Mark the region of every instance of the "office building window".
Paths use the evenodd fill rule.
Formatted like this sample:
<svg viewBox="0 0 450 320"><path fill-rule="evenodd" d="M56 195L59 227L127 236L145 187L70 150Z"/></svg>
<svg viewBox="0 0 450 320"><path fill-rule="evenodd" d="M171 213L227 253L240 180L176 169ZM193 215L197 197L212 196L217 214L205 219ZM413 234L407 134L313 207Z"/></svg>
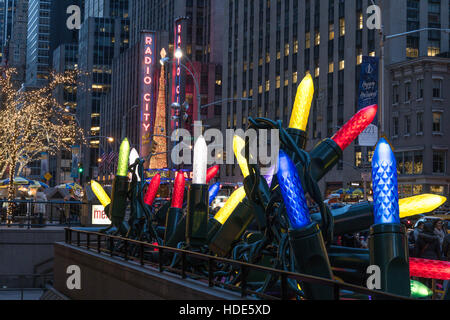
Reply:
<svg viewBox="0 0 450 320"><path fill-rule="evenodd" d="M305 48L308 49L310 48L311 38L311 33L309 32L308 31L305 35Z"/></svg>
<svg viewBox="0 0 450 320"><path fill-rule="evenodd" d="M340 36L344 36L345 34L345 20L344 18L340 18L339 21L339 29L340 33L339 31Z"/></svg>
<svg viewBox="0 0 450 320"><path fill-rule="evenodd" d="M432 130L433 128L433 133L441 133L442 127L442 114L437 112L434 112L433 115L433 123Z"/></svg>
<svg viewBox="0 0 450 320"><path fill-rule="evenodd" d="M417 134L422 134L423 132L423 112L419 112L418 114L417 112Z"/></svg>
<svg viewBox="0 0 450 320"><path fill-rule="evenodd" d="M410 135L411 127L411 118L408 114L406 117L405 115L405 135Z"/></svg>
<svg viewBox="0 0 450 320"><path fill-rule="evenodd" d="M446 171L446 166L445 168L446 160L446 152L444 151L433 151L433 173L440 174L444 174Z"/></svg>
<svg viewBox="0 0 450 320"><path fill-rule="evenodd" d="M442 98L442 80L440 79L433 79L433 98Z"/></svg>
<svg viewBox="0 0 450 320"><path fill-rule="evenodd" d="M417 79L417 99L423 99L424 93L424 81L423 79L419 79L418 81Z"/></svg>
<svg viewBox="0 0 450 320"><path fill-rule="evenodd" d="M329 27L329 40L333 40L334 38L334 24L330 24Z"/></svg>
<svg viewBox="0 0 450 320"><path fill-rule="evenodd" d="M405 85L405 102L410 102L411 100L411 84L410 82L406 82Z"/></svg>
<svg viewBox="0 0 450 320"><path fill-rule="evenodd" d="M399 124L398 117L393 117L393 133L392 133L394 137L398 136L399 132Z"/></svg>
<svg viewBox="0 0 450 320"><path fill-rule="evenodd" d="M398 104L399 102L399 93L398 89L399 89L398 85L394 85L393 88L393 104Z"/></svg>

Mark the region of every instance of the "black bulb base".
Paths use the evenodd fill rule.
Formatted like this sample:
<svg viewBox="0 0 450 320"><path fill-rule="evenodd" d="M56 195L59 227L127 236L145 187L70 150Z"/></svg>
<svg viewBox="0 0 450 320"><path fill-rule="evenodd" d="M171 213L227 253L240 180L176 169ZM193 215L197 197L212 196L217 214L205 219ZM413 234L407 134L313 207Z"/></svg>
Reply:
<svg viewBox="0 0 450 320"><path fill-rule="evenodd" d="M164 236L164 243L166 243L173 235L183 215L182 209L178 208L171 207L168 211L166 216L166 220L165 227L166 225Z"/></svg>
<svg viewBox="0 0 450 320"><path fill-rule="evenodd" d="M410 296L410 285L409 262L408 244L405 226L401 224L376 224L371 227L369 239L370 257L370 264L380 267L381 286L380 290L390 293L408 297Z"/></svg>
<svg viewBox="0 0 450 320"><path fill-rule="evenodd" d="M232 248L233 243L239 240L248 227L255 217L253 207L250 203L246 197L244 200L238 204L234 211L223 225L215 235L212 239L209 245L210 250L216 254L220 256L225 256L229 253Z"/></svg>
<svg viewBox="0 0 450 320"><path fill-rule="evenodd" d="M214 218L210 218L208 222L208 227L207 244L209 244L210 243L212 239L216 234L222 226L222 224Z"/></svg>
<svg viewBox="0 0 450 320"><path fill-rule="evenodd" d="M342 158L343 152L337 144L332 140L332 139L328 138L323 140L318 144L314 148L310 153L311 163L311 175L316 181L320 181L329 171L331 171L341 158Z"/></svg>
<svg viewBox="0 0 450 320"><path fill-rule="evenodd" d="M127 201L128 191L129 186L128 177L116 176L113 182L112 189L111 197L110 212L112 219L122 219L125 217L125 213L127 205Z"/></svg>
<svg viewBox="0 0 450 320"><path fill-rule="evenodd" d="M304 131L299 129L291 128L287 128L286 130L287 132L291 137L294 141L297 146L301 149L306 149L307 142L308 138L307 132Z"/></svg>
<svg viewBox="0 0 450 320"><path fill-rule="evenodd" d="M296 271L300 273L324 278L332 280L333 275L327 252L320 229L317 223L314 222L304 228L293 230L289 230L289 239L292 251L294 255L296 264L295 263ZM302 283L301 286L307 299L316 300L330 300L334 298L333 288L329 286L305 283Z"/></svg>
<svg viewBox="0 0 450 320"><path fill-rule="evenodd" d="M206 244L208 229L209 207L209 189L207 184L192 184L189 189L186 222L186 240L188 245L195 247L199 247Z"/></svg>

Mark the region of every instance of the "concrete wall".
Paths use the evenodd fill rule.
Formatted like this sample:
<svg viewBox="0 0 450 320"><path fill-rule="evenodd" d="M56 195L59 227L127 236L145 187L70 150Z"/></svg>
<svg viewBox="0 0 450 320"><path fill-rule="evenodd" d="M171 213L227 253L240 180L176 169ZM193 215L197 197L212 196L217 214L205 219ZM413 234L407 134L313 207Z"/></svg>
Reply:
<svg viewBox="0 0 450 320"><path fill-rule="evenodd" d="M207 284L188 279L184 280L178 275L172 275L167 272L161 273L155 269L141 267L137 264L123 261L119 258L112 259L105 255L99 254L62 243L56 243L54 247L55 253L54 286L57 291L72 299L81 300L94 300L99 299L114 300L118 299L141 300L232 300L241 299L239 295L217 288L210 289ZM81 276L81 290L68 290L66 283L70 275L66 273L67 268L72 265L80 266Z"/></svg>
<svg viewBox="0 0 450 320"><path fill-rule="evenodd" d="M53 267L53 261L46 262L35 270L35 266L53 258L53 243L64 240L64 228L60 227L46 227L48 228L37 229L15 228L0 228L0 286L16 287L18 286L33 287L31 280L20 283L16 281L9 281L5 279L10 277L4 275L18 275L41 273Z"/></svg>

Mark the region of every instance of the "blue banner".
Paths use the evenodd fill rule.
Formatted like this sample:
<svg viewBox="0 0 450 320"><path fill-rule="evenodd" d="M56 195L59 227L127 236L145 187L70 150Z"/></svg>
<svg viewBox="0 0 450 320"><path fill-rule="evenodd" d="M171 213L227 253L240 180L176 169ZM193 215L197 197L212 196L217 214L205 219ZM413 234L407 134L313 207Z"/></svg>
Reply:
<svg viewBox="0 0 450 320"><path fill-rule="evenodd" d="M371 105L378 104L378 93L379 71L379 58L377 57L363 56L361 67L361 71L359 87L358 110L359 110ZM376 124L378 120L378 116L374 120L374 124Z"/></svg>
<svg viewBox="0 0 450 320"><path fill-rule="evenodd" d="M378 104L379 72L379 58L377 57L363 56L361 67L361 71L358 95L358 111L368 106ZM362 146L375 146L378 139L378 115L376 115L371 125L368 126L361 134L358 139L359 145Z"/></svg>
<svg viewBox="0 0 450 320"><path fill-rule="evenodd" d="M78 166L80 158L80 153L81 151L80 146L76 145L72 146L72 159L71 176L72 178L77 179L79 176L78 170Z"/></svg>

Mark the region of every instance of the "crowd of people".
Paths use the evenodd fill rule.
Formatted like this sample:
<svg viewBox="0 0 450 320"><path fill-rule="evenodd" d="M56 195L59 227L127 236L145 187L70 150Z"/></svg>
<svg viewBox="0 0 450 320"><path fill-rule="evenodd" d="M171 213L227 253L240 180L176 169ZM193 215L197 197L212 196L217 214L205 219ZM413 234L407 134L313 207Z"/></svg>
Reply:
<svg viewBox="0 0 450 320"><path fill-rule="evenodd" d="M448 222L440 219L436 219L432 222L426 221L419 221L414 228L408 235L409 251L410 256L425 259L450 261L450 245L449 247L450 238L448 232Z"/></svg>

